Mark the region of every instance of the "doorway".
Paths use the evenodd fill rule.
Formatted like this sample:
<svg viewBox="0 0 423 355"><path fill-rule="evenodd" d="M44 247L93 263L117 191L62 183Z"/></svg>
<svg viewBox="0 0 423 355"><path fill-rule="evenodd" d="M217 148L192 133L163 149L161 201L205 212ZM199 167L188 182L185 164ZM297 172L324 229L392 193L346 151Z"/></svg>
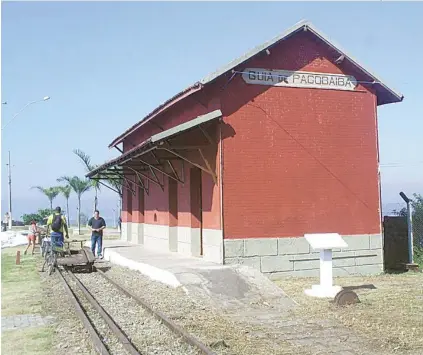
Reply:
<svg viewBox="0 0 423 355"><path fill-rule="evenodd" d="M190 171L190 180L191 212L191 251L194 256L203 256L203 235L202 200L202 172L198 167L193 167Z"/></svg>

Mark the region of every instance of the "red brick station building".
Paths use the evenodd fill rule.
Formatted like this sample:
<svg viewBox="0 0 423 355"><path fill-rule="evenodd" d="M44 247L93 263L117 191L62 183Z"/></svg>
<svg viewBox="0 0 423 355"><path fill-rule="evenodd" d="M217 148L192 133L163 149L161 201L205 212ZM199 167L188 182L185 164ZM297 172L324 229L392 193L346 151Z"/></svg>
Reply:
<svg viewBox="0 0 423 355"><path fill-rule="evenodd" d="M302 21L281 35L259 46L172 97L115 139L109 146L118 149L121 155L90 172L87 177L100 180L107 178L123 181L122 240L156 250L201 258L221 264L242 264L251 266L271 276L296 275L317 275L319 268L318 254L311 250L303 235L310 233L340 233L348 244L348 249L334 251L334 275L380 273L383 269L383 240L381 226L381 209L377 117L377 106L402 101L403 96L387 86L308 22Z"/></svg>

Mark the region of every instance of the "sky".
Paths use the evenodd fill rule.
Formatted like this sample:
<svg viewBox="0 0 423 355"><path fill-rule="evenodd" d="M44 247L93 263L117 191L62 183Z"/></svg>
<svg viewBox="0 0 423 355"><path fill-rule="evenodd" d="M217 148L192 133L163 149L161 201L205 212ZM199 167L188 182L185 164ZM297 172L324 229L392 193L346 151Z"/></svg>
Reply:
<svg viewBox="0 0 423 355"><path fill-rule="evenodd" d="M78 147L90 155L94 163L101 163L118 155L118 151L106 148L112 140L168 98L252 48L281 33L302 19L310 20L314 25L390 86L405 96L403 103L381 106L378 113L382 184L382 203L386 206L402 204L398 191L423 193L423 142L421 134L423 128L422 65L423 2L323 2L273 2L269 3L243 2L203 2L1 2L1 100L8 103L2 106L2 127L27 103L48 96L52 99L28 106L1 134L1 204L2 216L7 210L8 199L7 176L7 152L11 150L13 204L14 216L48 207L48 200L30 186L40 185L46 187L57 185L56 178L65 175L84 175L84 168L72 151ZM103 190L99 198L99 207L103 215L111 217L118 201L113 191ZM91 210L93 194L88 192L83 198L83 212ZM70 211L76 211L76 197L72 197ZM54 203L65 205L61 196Z"/></svg>

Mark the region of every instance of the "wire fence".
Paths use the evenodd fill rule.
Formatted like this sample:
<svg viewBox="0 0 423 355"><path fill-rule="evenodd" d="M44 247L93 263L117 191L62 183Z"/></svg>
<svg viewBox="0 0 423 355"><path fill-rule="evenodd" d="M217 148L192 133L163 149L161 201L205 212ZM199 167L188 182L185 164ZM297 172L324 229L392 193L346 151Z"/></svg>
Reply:
<svg viewBox="0 0 423 355"><path fill-rule="evenodd" d="M423 209L421 208L415 208L413 211L413 217L412 221L413 231L414 247L420 249L423 254Z"/></svg>

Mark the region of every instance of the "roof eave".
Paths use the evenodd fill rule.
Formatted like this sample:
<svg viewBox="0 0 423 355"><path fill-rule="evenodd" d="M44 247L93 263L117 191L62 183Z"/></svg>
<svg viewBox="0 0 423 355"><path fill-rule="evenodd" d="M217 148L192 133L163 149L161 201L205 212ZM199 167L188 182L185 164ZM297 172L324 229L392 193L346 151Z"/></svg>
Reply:
<svg viewBox="0 0 423 355"><path fill-rule="evenodd" d="M192 86L182 91L154 110L142 120L137 123L115 139L108 147L111 148L122 142L128 136L155 117L167 110L179 101L202 89L207 84L211 83L221 76L252 58L259 53L290 37L301 30L310 31L327 45L346 57L346 59L366 75L372 78L375 84L379 84L381 87L380 95L384 96L383 91L394 99L390 100L383 100L378 98L378 105L381 105L390 103L401 102L404 98L402 94L390 88L373 74L358 63L353 57L349 55L319 30L317 30L308 20L302 20L290 28L280 35L249 51L242 56L232 61L228 64L207 76Z"/></svg>
<svg viewBox="0 0 423 355"><path fill-rule="evenodd" d="M334 49L340 54L345 56L345 58L361 71L365 74L372 78L376 83L380 85L382 89L397 99L390 102L385 103L390 103L401 102L404 97L400 92L389 87L383 82L386 82L382 80L369 70L364 68L361 64L344 50L338 44L331 40L329 41L328 37L321 31L316 29L311 23L307 23L305 26L316 36L330 47Z"/></svg>
<svg viewBox="0 0 423 355"><path fill-rule="evenodd" d="M266 42L260 45L255 47L247 52L243 55L231 61L231 62L212 73L203 78L200 82L201 84L205 85L215 80L224 74L242 64L261 52L275 45L281 41L286 39L290 37L305 27L309 25L309 21L305 20L301 20L293 26L281 34Z"/></svg>
<svg viewBox="0 0 423 355"><path fill-rule="evenodd" d="M117 164L124 162L133 157L142 149L153 149L154 144L157 144L175 135L191 129L200 125L218 118L222 117L222 112L219 110L215 110L199 116L194 119L171 128L163 132L158 133L150 137L140 144L132 148L126 152L117 157L112 159L97 167L86 174L86 178L91 178L99 174L104 170L109 168Z"/></svg>
<svg viewBox="0 0 423 355"><path fill-rule="evenodd" d="M404 96L400 96L394 95L391 93L388 94L390 95L379 95L377 101L377 105L380 106L388 104L403 102Z"/></svg>
<svg viewBox="0 0 423 355"><path fill-rule="evenodd" d="M218 70L204 78L189 88L182 91L177 94L172 98L165 102L165 104L157 108L136 124L116 138L107 147L112 148L119 144L129 135L152 119L172 106L177 102L194 93L202 89L207 84L215 80L222 75L237 66L248 60L254 55L284 39L288 38L309 23L307 20L302 20L280 35L270 40L246 53L243 57L238 58L231 62L221 69ZM257 53L252 54L250 53L254 51ZM245 58L241 60L244 56Z"/></svg>
<svg viewBox="0 0 423 355"><path fill-rule="evenodd" d="M165 111L171 107L178 102L198 91L202 89L203 85L201 83L197 83L180 92L170 99L168 100L162 105L158 107L140 121L134 125L129 129L116 138L109 144L108 148L112 148L121 143L128 136L141 127L147 123L152 119Z"/></svg>

